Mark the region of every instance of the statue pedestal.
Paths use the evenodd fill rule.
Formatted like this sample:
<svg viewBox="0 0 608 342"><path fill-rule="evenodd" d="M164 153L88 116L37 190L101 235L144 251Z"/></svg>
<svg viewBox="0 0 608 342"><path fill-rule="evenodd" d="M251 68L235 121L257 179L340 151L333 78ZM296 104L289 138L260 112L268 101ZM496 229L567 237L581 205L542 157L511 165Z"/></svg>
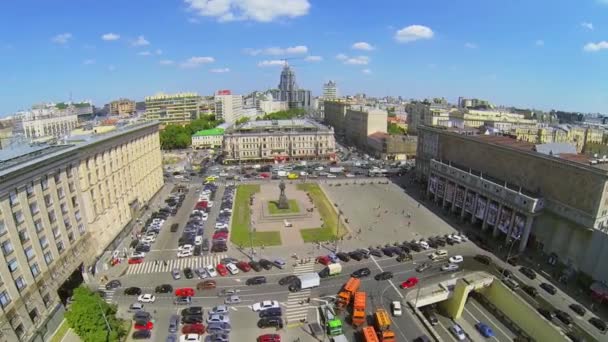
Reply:
<svg viewBox="0 0 608 342"><path fill-rule="evenodd" d="M289 209L289 202L285 194L282 192L280 196L278 201L277 206L280 209Z"/></svg>

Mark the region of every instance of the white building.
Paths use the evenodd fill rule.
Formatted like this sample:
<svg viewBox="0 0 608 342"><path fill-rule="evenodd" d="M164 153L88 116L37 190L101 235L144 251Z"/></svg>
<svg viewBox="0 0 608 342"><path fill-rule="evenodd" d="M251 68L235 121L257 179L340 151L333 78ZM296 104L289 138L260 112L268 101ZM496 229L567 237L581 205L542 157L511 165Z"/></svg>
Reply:
<svg viewBox="0 0 608 342"><path fill-rule="evenodd" d="M233 123L243 116L243 99L242 95L233 95L228 92L224 91L215 95L215 116L217 120L223 120L227 123Z"/></svg>
<svg viewBox="0 0 608 342"><path fill-rule="evenodd" d="M329 81L323 85L323 98L326 99L334 99L338 98L338 92L336 83L331 80Z"/></svg>
<svg viewBox="0 0 608 342"><path fill-rule="evenodd" d="M204 130L199 131L192 135L192 147L195 149L210 148L221 147L223 142L224 128L217 127L212 129Z"/></svg>
<svg viewBox="0 0 608 342"><path fill-rule="evenodd" d="M28 140L33 141L45 138L62 138L69 135L70 132L78 126L78 113L71 110L58 109L55 105L46 105L34 108L28 111L20 112L15 115L15 133L22 134Z"/></svg>
<svg viewBox="0 0 608 342"><path fill-rule="evenodd" d="M278 101L274 99L271 93L267 93L262 100L259 101L259 107L261 111L265 114L288 110L288 101Z"/></svg>

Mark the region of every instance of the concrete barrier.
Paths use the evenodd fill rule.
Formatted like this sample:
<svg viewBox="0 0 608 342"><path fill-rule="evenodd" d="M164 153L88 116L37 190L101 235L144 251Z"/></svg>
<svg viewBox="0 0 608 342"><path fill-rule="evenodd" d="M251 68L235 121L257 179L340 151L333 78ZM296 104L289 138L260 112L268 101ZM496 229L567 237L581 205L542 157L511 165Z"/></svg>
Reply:
<svg viewBox="0 0 608 342"><path fill-rule="evenodd" d="M421 322L425 327L429 333L430 333L434 340L438 342L442 342L443 341L433 327L423 315L418 308L414 306L411 302L408 302L408 304L416 316Z"/></svg>

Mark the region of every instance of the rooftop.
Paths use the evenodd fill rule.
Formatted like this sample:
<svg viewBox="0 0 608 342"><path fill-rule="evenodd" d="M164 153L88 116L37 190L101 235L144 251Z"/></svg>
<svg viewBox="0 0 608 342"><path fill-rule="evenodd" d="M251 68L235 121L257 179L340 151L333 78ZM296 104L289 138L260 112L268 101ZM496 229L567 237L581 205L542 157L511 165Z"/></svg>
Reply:
<svg viewBox="0 0 608 342"><path fill-rule="evenodd" d="M265 120L251 121L238 125L233 126L229 128L230 132L267 131L287 131L294 130L292 131L313 130L329 130L327 127L308 119L288 119L286 120Z"/></svg>
<svg viewBox="0 0 608 342"><path fill-rule="evenodd" d="M210 129L205 130L201 130L193 134L193 136L216 136L223 135L224 133L224 129L222 128L216 128L218 127Z"/></svg>

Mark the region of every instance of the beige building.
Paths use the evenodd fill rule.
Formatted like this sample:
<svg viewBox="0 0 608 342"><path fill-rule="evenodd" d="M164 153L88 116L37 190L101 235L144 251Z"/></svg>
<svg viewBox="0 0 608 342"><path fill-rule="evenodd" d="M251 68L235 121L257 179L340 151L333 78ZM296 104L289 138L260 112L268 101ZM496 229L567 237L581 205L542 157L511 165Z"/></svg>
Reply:
<svg viewBox="0 0 608 342"><path fill-rule="evenodd" d="M385 133L377 132L372 134L368 138L367 149L368 153L378 159L385 160L406 160L410 158L415 157L417 145L417 136L397 135L392 135Z"/></svg>
<svg viewBox="0 0 608 342"><path fill-rule="evenodd" d="M346 111L345 120L345 136L347 143L352 144L361 148L366 148L368 141L368 137L373 133L387 133L387 119L388 115L386 111L379 109L362 106L352 106Z"/></svg>
<svg viewBox="0 0 608 342"><path fill-rule="evenodd" d="M431 100L415 101L409 103L405 106L405 110L407 113L408 123L407 127L408 127L407 133L413 135L417 135L417 128L419 125L438 126L444 126L449 127L449 112L452 110L445 99L441 98L436 98Z"/></svg>
<svg viewBox="0 0 608 342"><path fill-rule="evenodd" d="M243 116L243 100L242 95L224 94L216 94L215 97L215 114L216 120L222 120L226 123L234 123Z"/></svg>
<svg viewBox="0 0 608 342"><path fill-rule="evenodd" d="M341 99L334 99L332 100L324 100L323 104L324 118L324 123L328 125L333 128L338 135L343 136L345 131L345 118L347 109L349 109L351 105L357 104L353 101Z"/></svg>
<svg viewBox="0 0 608 342"><path fill-rule="evenodd" d="M35 108L29 111L24 112L20 112L15 115L14 128L14 133L22 134L28 141L36 141L45 138L62 138L69 135L70 132L78 126L78 115L68 110L60 110L55 107L47 107Z"/></svg>
<svg viewBox="0 0 608 342"><path fill-rule="evenodd" d="M183 125L188 124L191 120L199 118L201 97L195 93L187 93L169 94L159 93L159 94L145 98L146 108L145 116L147 120L159 121L163 127L167 124L174 124Z"/></svg>
<svg viewBox="0 0 608 342"><path fill-rule="evenodd" d="M136 105L135 101L133 101L126 99L122 98L115 101L110 102L110 115L117 115L123 117L132 115L136 113Z"/></svg>
<svg viewBox="0 0 608 342"><path fill-rule="evenodd" d="M310 120L294 119L292 120L253 121L227 128L224 134L223 151L225 163L243 161L275 161L298 160L325 160L335 158L334 130Z"/></svg>
<svg viewBox="0 0 608 342"><path fill-rule="evenodd" d="M532 119L526 119L523 114L514 113L497 110L487 110L461 109L450 111L449 116L453 126L461 128L466 127L480 127L486 125L491 126L501 131L506 132L516 127L525 126L523 127L528 127L537 125L537 121Z"/></svg>
<svg viewBox="0 0 608 342"><path fill-rule="evenodd" d="M56 290L75 272L84 272L134 216L163 185L162 167L157 123L147 123L122 129L103 135L96 135L84 143L4 150L0 151L0 242L4 260L0 264L0 341L30 341L39 334L47 341L49 330L47 319L59 314L59 321L63 310Z"/></svg>
<svg viewBox="0 0 608 342"><path fill-rule="evenodd" d="M560 125L556 126L552 126L539 128L525 127L518 127L510 131L520 140L538 144L559 142L570 143L574 145L579 153L584 150L585 144L592 143L602 144L603 142L604 131L600 129L588 127L568 125Z"/></svg>
<svg viewBox="0 0 608 342"><path fill-rule="evenodd" d="M201 130L192 135L192 147L195 149L212 148L221 147L223 143L224 129L222 128L212 128L214 129Z"/></svg>

